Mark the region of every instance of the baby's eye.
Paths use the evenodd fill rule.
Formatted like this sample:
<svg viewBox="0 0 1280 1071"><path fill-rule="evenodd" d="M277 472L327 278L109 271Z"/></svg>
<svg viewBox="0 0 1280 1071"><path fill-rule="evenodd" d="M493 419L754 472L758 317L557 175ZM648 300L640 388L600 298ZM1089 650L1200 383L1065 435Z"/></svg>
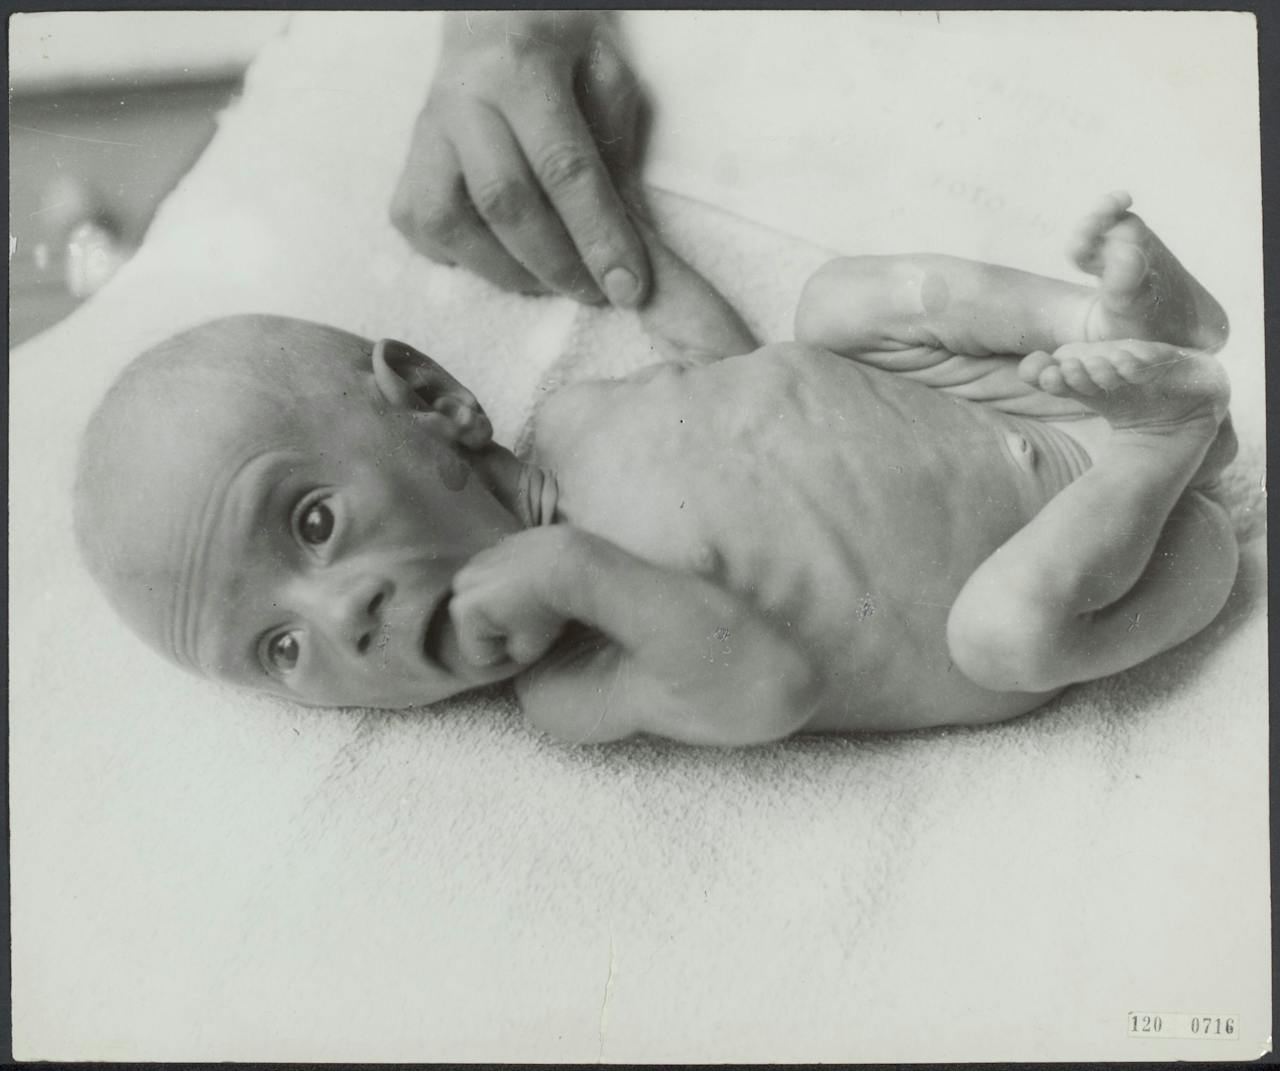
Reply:
<svg viewBox="0 0 1280 1071"><path fill-rule="evenodd" d="M276 634L268 642L266 649L266 656L271 668L281 672L286 672L295 668L299 659L300 647L297 632L290 631Z"/></svg>
<svg viewBox="0 0 1280 1071"><path fill-rule="evenodd" d="M320 500L308 506L298 522L299 535L304 542L316 546L324 544L332 534L334 526L334 515L324 500Z"/></svg>

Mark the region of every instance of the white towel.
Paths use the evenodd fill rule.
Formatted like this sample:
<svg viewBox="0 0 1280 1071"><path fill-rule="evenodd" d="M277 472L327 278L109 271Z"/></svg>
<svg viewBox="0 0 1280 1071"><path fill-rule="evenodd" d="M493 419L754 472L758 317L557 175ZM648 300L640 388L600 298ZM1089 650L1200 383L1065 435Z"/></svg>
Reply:
<svg viewBox="0 0 1280 1071"><path fill-rule="evenodd" d="M651 178L809 236L805 242L688 199L655 191L656 211L674 245L725 291L761 335L786 338L798 288L831 244L852 252L928 247L1058 271L1044 248L1064 190L1095 192L1101 138L1159 194L1154 221L1229 306L1237 335L1228 351L1244 448L1229 488L1243 550L1240 580L1218 622L1188 644L1124 675L1075 689L1041 712L991 729L796 741L743 752L698 751L649 742L574 751L534 734L501 688L413 714L310 711L197 681L162 663L118 627L74 559L68 499L76 436L94 402L131 353L190 322L251 308L325 320L369 335L398 335L436 354L481 396L505 441L516 441L538 397L559 378L626 369L647 359L647 345L627 315L511 296L413 255L388 225L385 211L436 50L432 16L302 14L263 54L208 152L163 208L142 250L102 294L11 358L11 761L14 1045L19 1058L180 1060L800 1061L1249 1058L1264 1048L1269 1021L1265 590L1258 215L1255 141L1240 140L1237 112L1184 118L1214 151L1170 160L1150 130L1132 159L1118 124L1191 95L1249 110L1253 28L1232 15L1161 25L1170 85L1102 119L1108 78L1125 88L1136 76L1103 63L1140 23L1093 35L1011 17L929 36L933 17L654 14L632 20L633 47L660 104ZM1129 1011L1234 1013L1236 1039L1217 1043L1125 1038ZM938 159L925 132L938 113L975 144L970 157ZM719 94L757 122L731 121L731 148L709 146L707 116L733 110ZM850 114L830 143L793 97ZM709 57L731 16L741 71ZM812 63L785 66L777 56L814 28ZM1003 103L997 134L982 133L981 109ZM1191 63L1210 45L1235 65ZM791 122L804 152L774 144ZM838 78L861 83L852 105ZM1016 88L991 89L1002 68Z"/></svg>

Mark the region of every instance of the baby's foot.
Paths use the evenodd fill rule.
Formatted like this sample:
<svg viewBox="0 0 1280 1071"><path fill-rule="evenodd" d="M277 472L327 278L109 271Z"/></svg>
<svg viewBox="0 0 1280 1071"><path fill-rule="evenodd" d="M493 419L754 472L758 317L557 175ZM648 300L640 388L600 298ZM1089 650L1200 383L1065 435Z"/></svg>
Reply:
<svg viewBox="0 0 1280 1071"><path fill-rule="evenodd" d="M1163 435L1194 435L1212 441L1226 415L1229 396L1228 378L1216 358L1205 352L1157 342L1129 340L1069 343L1051 355L1039 350L1020 361L1019 375L1027 382L1052 395L1074 399L1103 416L1115 429Z"/></svg>
<svg viewBox="0 0 1280 1071"><path fill-rule="evenodd" d="M1093 340L1144 338L1214 352L1228 339L1228 319L1220 306L1137 215L1127 211L1133 202L1127 193L1117 192L1102 198L1091 213L1081 221L1067 249L1076 266L1099 278L1097 294L1088 314L1085 338Z"/></svg>

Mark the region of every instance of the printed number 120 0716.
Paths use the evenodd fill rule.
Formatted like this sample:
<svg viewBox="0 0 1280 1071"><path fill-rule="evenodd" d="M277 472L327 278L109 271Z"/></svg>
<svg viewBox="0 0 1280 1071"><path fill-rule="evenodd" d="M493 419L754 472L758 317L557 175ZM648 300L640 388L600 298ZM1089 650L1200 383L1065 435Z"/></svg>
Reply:
<svg viewBox="0 0 1280 1071"><path fill-rule="evenodd" d="M1127 1035L1133 1038L1156 1038L1210 1040L1231 1040L1237 1037L1239 1028L1238 1018L1235 1014L1212 1013L1195 1014L1181 1013L1130 1012L1127 1017Z"/></svg>

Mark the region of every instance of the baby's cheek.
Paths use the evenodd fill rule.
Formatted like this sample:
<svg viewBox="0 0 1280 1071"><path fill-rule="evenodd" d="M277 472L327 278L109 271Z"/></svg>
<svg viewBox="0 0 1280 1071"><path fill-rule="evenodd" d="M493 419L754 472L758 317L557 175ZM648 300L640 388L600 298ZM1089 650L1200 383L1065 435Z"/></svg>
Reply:
<svg viewBox="0 0 1280 1071"><path fill-rule="evenodd" d="M471 469L465 460L455 450L442 450L436 454L436 469L441 481L447 490L454 492L458 492L464 489L470 477Z"/></svg>

